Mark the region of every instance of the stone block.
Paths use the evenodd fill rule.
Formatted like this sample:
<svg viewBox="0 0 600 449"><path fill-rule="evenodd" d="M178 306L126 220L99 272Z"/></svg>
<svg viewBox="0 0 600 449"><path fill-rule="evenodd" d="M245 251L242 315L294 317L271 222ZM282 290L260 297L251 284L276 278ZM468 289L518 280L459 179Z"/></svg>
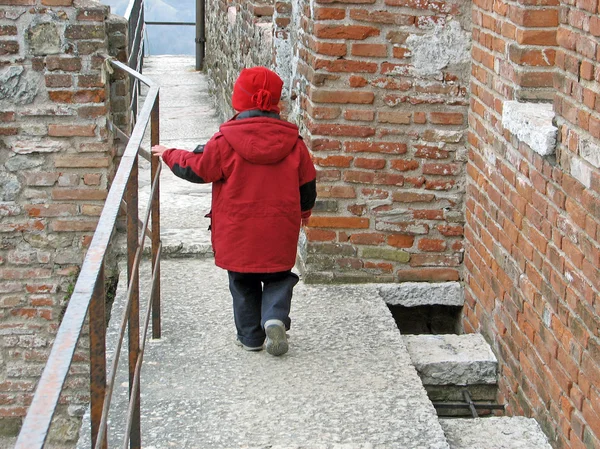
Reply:
<svg viewBox="0 0 600 449"><path fill-rule="evenodd" d="M466 334L464 335L405 335L404 340L406 344L412 361L419 374L424 385L458 385L493 384L497 383L497 360L491 349L481 334Z"/></svg>
<svg viewBox="0 0 600 449"><path fill-rule="evenodd" d="M406 282L399 284L380 287L379 293L386 303L390 305L400 305L406 307L411 307L429 305L438 305L462 307L464 303L464 292L460 282L424 283L426 282Z"/></svg>
<svg viewBox="0 0 600 449"><path fill-rule="evenodd" d="M440 423L443 429L451 449L552 449L547 439L537 422L533 418L517 417L490 417L488 418L466 419L440 419Z"/></svg>
<svg viewBox="0 0 600 449"><path fill-rule="evenodd" d="M520 140L525 143L534 151L543 156L554 155L558 130L553 124L554 113L552 104L530 103L522 103L515 101L506 101L503 103L502 116L502 126L509 131Z"/></svg>
<svg viewBox="0 0 600 449"><path fill-rule="evenodd" d="M29 47L29 51L32 55L41 56L52 54L57 54L61 53L61 42L60 33L56 23L50 22L44 22L42 23L33 23L27 31L27 42Z"/></svg>

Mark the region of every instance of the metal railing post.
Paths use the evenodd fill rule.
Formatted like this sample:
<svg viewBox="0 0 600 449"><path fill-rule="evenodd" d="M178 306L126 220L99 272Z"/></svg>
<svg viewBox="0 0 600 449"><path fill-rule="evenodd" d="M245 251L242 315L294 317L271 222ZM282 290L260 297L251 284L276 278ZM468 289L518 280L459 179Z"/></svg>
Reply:
<svg viewBox="0 0 600 449"><path fill-rule="evenodd" d="M133 165L130 178L127 187L126 199L127 207L127 243L128 275L129 286L132 290L131 303L129 312L128 327L129 355L129 386L130 396L133 391L135 368L139 354L140 341L139 322L139 274L134 272L137 268L134 263L139 240L138 223L138 156L136 156ZM130 400L136 402L131 430L130 439L130 449L141 449L140 410L140 394L139 387L135 398L130 397Z"/></svg>
<svg viewBox="0 0 600 449"><path fill-rule="evenodd" d="M160 159L156 156L152 156L151 161L151 179L156 181L156 193L152 200L152 264L152 268L158 278L156 286L156 292L152 306L152 335L155 340L161 338L161 313L160 290L160 259L158 256L160 241L160 177L159 169L160 165ZM159 96L157 96L151 115L151 146L158 145L160 140L159 135L160 130L159 127Z"/></svg>
<svg viewBox="0 0 600 449"><path fill-rule="evenodd" d="M195 68L197 71L202 70L205 53L205 0L196 0L196 66Z"/></svg>
<svg viewBox="0 0 600 449"><path fill-rule="evenodd" d="M91 420L91 439L93 447L95 447L100 425L104 403L106 390L106 317L105 306L106 302L104 272L104 263L102 263L98 276L92 298L90 303L89 314L90 344L89 350L90 354L90 398ZM107 446L105 439L104 443L96 449L105 449Z"/></svg>

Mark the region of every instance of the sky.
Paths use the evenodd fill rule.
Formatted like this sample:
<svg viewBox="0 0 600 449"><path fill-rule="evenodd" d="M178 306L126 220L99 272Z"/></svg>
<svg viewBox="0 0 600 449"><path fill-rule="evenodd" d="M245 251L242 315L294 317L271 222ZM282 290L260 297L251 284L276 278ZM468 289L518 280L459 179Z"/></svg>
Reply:
<svg viewBox="0 0 600 449"><path fill-rule="evenodd" d="M195 54L195 26L147 26L145 44L146 54L152 55L167 54ZM195 8L196 0L145 0L145 21L162 21L195 22ZM124 15L130 0L100 0L105 4L109 5L113 14Z"/></svg>

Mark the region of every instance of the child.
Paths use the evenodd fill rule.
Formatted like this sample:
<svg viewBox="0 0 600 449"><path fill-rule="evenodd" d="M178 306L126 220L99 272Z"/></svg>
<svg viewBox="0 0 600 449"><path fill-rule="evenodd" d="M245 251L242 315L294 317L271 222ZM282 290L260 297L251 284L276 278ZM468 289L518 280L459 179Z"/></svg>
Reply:
<svg viewBox="0 0 600 449"><path fill-rule="evenodd" d="M230 120L220 126L220 130L204 145L191 152L157 145L152 148L152 154L162 157L176 176L197 183L213 182L211 220L212 242L216 265L228 271L237 335L236 344L250 351L261 351L266 337L266 350L277 357L288 351L286 331L290 326L289 315L293 288L300 278L290 271L295 263L297 244L300 227L309 217L316 198L316 172L306 147L301 138L295 125L280 119L278 108L283 82L277 74L263 67L242 70L233 88L232 105L238 113Z"/></svg>

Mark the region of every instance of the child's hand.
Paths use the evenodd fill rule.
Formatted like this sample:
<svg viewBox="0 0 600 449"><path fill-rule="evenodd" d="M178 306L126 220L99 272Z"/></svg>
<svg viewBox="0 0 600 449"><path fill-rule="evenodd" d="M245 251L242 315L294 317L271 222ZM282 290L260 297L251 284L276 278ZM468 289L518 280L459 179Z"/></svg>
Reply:
<svg viewBox="0 0 600 449"><path fill-rule="evenodd" d="M162 145L156 145L152 147L151 150L152 155L160 157L162 157L163 154L168 148Z"/></svg>

